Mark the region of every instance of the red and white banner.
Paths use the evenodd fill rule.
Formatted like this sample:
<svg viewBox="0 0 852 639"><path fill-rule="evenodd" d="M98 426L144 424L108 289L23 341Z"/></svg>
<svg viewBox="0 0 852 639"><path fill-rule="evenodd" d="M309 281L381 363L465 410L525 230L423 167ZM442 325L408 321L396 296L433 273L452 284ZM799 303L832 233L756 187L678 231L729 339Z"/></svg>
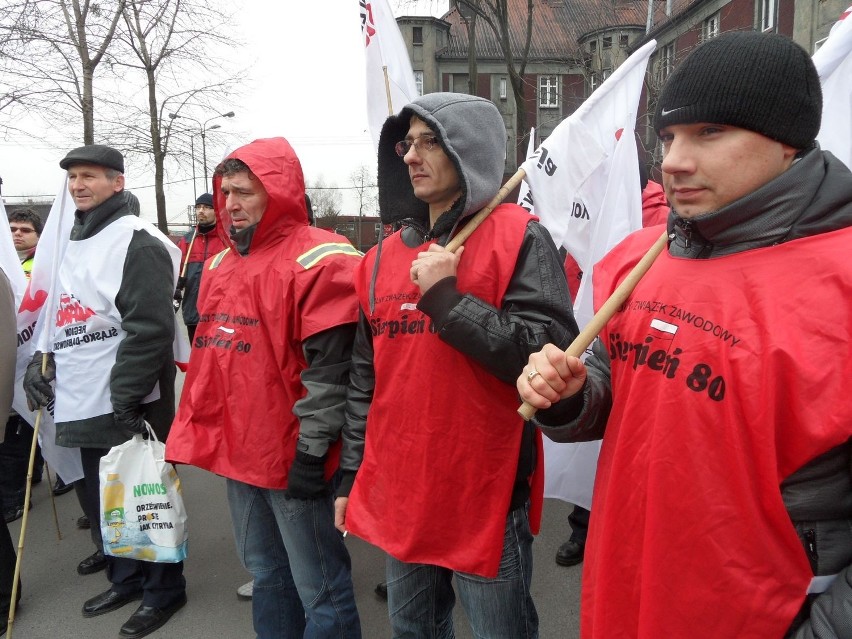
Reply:
<svg viewBox="0 0 852 639"><path fill-rule="evenodd" d="M417 87L406 47L387 0L359 0L361 24L365 47L368 124L377 149L381 129L388 116L399 111L402 107L418 97Z"/></svg>
<svg viewBox="0 0 852 639"><path fill-rule="evenodd" d="M595 264L624 237L642 226L642 202L634 128L647 63L657 44L653 39L633 54L570 116L563 121L522 166L531 192L524 206L534 203L536 213L558 246L564 246L579 265L582 272L590 275ZM590 507L600 442L573 444L558 444L545 439L545 496L559 498L584 507ZM573 305L578 325L583 326L593 317L592 277L584 277Z"/></svg>
<svg viewBox="0 0 852 639"><path fill-rule="evenodd" d="M13 408L33 426L38 412L29 411L22 385L24 373L35 351L48 352L52 350L49 343L49 334L39 338L39 325L44 324L43 317L47 308L56 308L50 301L57 270L72 227L75 207L67 188L67 177L63 174L61 186L52 206L37 246L30 280L21 297L18 309L18 354L16 372L16 384ZM50 468L61 476L65 483L70 483L83 477L79 448L68 448L55 445L55 426L52 414L53 402L43 410L39 430L39 436L43 456ZM18 262L18 269L22 271Z"/></svg>
<svg viewBox="0 0 852 639"><path fill-rule="evenodd" d="M830 151L852 169L852 18L849 18L852 8L850 6L832 28L828 38L819 50L813 56L813 61L819 74L823 93L823 111L821 128L817 137L822 149Z"/></svg>

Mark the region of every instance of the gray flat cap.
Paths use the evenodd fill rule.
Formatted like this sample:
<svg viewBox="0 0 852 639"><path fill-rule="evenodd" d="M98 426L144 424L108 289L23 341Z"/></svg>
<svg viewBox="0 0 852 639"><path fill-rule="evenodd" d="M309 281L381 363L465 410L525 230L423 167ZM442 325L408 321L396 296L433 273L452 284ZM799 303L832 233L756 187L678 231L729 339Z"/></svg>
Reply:
<svg viewBox="0 0 852 639"><path fill-rule="evenodd" d="M61 160L59 164L61 168L66 170L71 166L75 164L92 164L114 169L124 174L124 159L122 153L111 147L103 145L94 144L80 147L72 150Z"/></svg>

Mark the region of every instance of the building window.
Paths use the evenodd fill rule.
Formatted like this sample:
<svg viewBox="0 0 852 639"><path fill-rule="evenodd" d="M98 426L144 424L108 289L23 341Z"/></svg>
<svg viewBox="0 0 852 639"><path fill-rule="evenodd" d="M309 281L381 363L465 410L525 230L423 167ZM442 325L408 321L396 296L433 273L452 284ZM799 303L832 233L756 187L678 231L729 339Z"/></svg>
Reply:
<svg viewBox="0 0 852 639"><path fill-rule="evenodd" d="M720 16L718 12L705 20L702 24L702 42L718 36L720 31Z"/></svg>
<svg viewBox="0 0 852 639"><path fill-rule="evenodd" d="M507 100L507 78L501 77L499 81L499 99L503 100Z"/></svg>
<svg viewBox="0 0 852 639"><path fill-rule="evenodd" d="M602 48L605 49L610 49L612 46L612 36L603 36L603 43Z"/></svg>
<svg viewBox="0 0 852 639"><path fill-rule="evenodd" d="M423 46L423 28L419 26L412 27L412 41L413 45L418 46Z"/></svg>
<svg viewBox="0 0 852 639"><path fill-rule="evenodd" d="M622 33L619 37L619 45L621 48L625 48L628 46L629 42L629 35L627 34Z"/></svg>
<svg viewBox="0 0 852 639"><path fill-rule="evenodd" d="M414 78L418 96L423 96L423 71L414 71Z"/></svg>
<svg viewBox="0 0 852 639"><path fill-rule="evenodd" d="M595 54L597 51L597 40L591 40L589 43L589 49L590 53Z"/></svg>
<svg viewBox="0 0 852 639"><path fill-rule="evenodd" d="M660 82L661 81L665 80L670 74L673 68L674 60L674 43L670 43L662 47L660 51L659 61L658 65Z"/></svg>
<svg viewBox="0 0 852 639"><path fill-rule="evenodd" d="M776 0L761 0L760 6L761 12L760 23L762 31L771 31L775 29L776 13Z"/></svg>
<svg viewBox="0 0 852 639"><path fill-rule="evenodd" d="M558 95L557 76L539 76L539 108L553 108L558 107Z"/></svg>

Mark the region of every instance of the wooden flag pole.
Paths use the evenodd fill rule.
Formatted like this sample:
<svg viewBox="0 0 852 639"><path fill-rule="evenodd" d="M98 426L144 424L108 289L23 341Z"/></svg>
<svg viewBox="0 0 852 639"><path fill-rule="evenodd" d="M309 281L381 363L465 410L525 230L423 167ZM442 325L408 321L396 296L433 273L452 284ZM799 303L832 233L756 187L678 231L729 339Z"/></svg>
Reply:
<svg viewBox="0 0 852 639"><path fill-rule="evenodd" d="M446 245L446 249L452 252L457 250L483 221L507 196L521 181L526 175L524 169L520 168L500 189L488 205L475 214L471 219Z"/></svg>
<svg viewBox="0 0 852 639"><path fill-rule="evenodd" d="M390 116L394 115L390 86L389 80L388 69L387 65L383 65L383 70L388 108L389 117Z"/></svg>
<svg viewBox="0 0 852 639"><path fill-rule="evenodd" d="M14 621L24 545L28 521L29 506L31 497L32 481L32 475L40 425L44 408L42 407L38 411L33 429L33 436L28 466L28 471L26 480L25 499L16 561L13 580L11 598L7 623L7 638L12 639ZM45 373L48 359L48 353L42 353L42 375Z"/></svg>
<svg viewBox="0 0 852 639"><path fill-rule="evenodd" d="M565 353L570 356L579 357L591 344L595 338L603 329L606 324L621 307L653 263L666 246L668 238L667 231L663 233L610 296L590 321L567 348ZM535 415L537 409L525 401L518 410L519 414L527 421Z"/></svg>

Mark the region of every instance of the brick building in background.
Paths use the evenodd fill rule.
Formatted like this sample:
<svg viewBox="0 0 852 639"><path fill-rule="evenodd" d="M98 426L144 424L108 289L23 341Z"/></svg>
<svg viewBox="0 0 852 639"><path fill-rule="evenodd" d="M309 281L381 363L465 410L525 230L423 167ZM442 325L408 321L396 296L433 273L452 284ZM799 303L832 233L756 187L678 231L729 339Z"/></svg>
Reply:
<svg viewBox="0 0 852 639"><path fill-rule="evenodd" d="M776 32L790 37L812 54L826 38L832 25L847 7L850 0L581 0L534 0L532 32L523 78L524 96L519 105L515 99L499 38L481 17L474 20L469 4L480 5L480 0L450 0L450 9L443 17L404 16L397 19L421 93L440 91L470 92L493 101L503 114L508 134L506 174L513 174L526 155L529 127L536 127L536 145L546 138L560 121L572 113L630 54L650 39L657 39L658 46L648 65L644 95L640 102L637 131L645 147L645 161L658 166L661 156L650 117L661 85L681 60L700 43L725 31L750 30ZM508 0L508 20L514 59L522 59L527 27L527 0ZM469 81L470 27L474 26L477 75L471 92ZM518 131L518 109L523 109L526 122L524 130Z"/></svg>

